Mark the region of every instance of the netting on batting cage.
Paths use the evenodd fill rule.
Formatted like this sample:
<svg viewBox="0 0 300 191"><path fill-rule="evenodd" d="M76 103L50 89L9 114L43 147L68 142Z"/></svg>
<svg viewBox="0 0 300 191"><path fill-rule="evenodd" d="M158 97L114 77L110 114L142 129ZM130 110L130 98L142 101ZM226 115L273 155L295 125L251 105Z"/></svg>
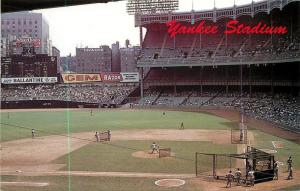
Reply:
<svg viewBox="0 0 300 191"><path fill-rule="evenodd" d="M248 146L247 149L246 156L248 157L247 160L247 168L252 168L255 172L255 182L261 182L271 180L273 180L274 174L275 162L274 155L267 153L261 150L257 149L253 147Z"/></svg>
<svg viewBox="0 0 300 191"><path fill-rule="evenodd" d="M225 179L226 175L230 170L234 172L238 167L244 176L246 174L245 159L238 156L239 155L227 154L216 154L200 153L196 153L196 176L205 176L210 177L216 179Z"/></svg>
<svg viewBox="0 0 300 191"><path fill-rule="evenodd" d="M266 153L258 149L248 146L246 152L241 154L222 154L200 153L196 152L195 160L196 176L204 176L211 177L215 179L226 179L226 174L230 171L235 172L239 168L242 174L241 179L246 181L249 171L254 171L255 178L255 182L261 182L269 180L273 180L274 174L274 162L275 164L274 155Z"/></svg>
<svg viewBox="0 0 300 191"><path fill-rule="evenodd" d="M110 131L105 131L107 132L100 132L99 134L100 142L105 141L110 141L111 137L111 135Z"/></svg>
<svg viewBox="0 0 300 191"><path fill-rule="evenodd" d="M164 149L159 149L159 158L166 157L171 157L171 148L162 148Z"/></svg>
<svg viewBox="0 0 300 191"><path fill-rule="evenodd" d="M244 123L239 123L239 125L237 126L232 126L231 131L231 143L234 144L247 144L248 139L248 135L246 134L248 134L247 125Z"/></svg>

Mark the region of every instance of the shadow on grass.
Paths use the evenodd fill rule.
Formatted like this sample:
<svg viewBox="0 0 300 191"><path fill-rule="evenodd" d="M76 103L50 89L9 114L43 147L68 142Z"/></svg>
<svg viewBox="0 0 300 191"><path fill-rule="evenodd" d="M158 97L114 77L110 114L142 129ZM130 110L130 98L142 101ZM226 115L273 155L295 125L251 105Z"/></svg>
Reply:
<svg viewBox="0 0 300 191"><path fill-rule="evenodd" d="M275 190L278 191L295 191L300 190L300 184L295 186L294 186L281 189Z"/></svg>

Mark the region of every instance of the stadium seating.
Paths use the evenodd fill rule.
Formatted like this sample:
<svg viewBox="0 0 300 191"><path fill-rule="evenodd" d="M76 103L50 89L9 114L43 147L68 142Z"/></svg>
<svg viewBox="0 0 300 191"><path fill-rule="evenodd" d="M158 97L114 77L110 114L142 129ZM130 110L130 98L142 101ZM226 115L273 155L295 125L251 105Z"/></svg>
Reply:
<svg viewBox="0 0 300 191"><path fill-rule="evenodd" d="M186 34L184 35L178 35L174 38L170 37L167 32L167 27L162 23L153 23L146 25L147 31L143 43L141 58L138 62L139 65L159 64L167 66L187 64L202 65L231 63L250 62L260 63L272 60L289 60L297 58L300 53L300 31L297 23L297 19L292 16L294 9L291 7L282 11L278 11L271 14L258 14L253 17L248 16L237 18L239 22L247 24L251 26L254 23L262 22L268 25L279 26L283 25L287 27L288 33L284 35L226 35L221 32L213 35L209 34L195 35ZM223 20L219 20L215 23L221 31L225 29L227 19ZM189 25L189 22L184 23Z"/></svg>
<svg viewBox="0 0 300 191"><path fill-rule="evenodd" d="M57 84L55 85L40 85L32 86L28 85L24 86L11 86L7 88L2 88L2 93L1 100L4 101L30 100L52 100L69 101L89 103L107 103L120 104L128 95L132 91L134 87L130 86L100 85L91 85L87 84L79 85L73 85Z"/></svg>

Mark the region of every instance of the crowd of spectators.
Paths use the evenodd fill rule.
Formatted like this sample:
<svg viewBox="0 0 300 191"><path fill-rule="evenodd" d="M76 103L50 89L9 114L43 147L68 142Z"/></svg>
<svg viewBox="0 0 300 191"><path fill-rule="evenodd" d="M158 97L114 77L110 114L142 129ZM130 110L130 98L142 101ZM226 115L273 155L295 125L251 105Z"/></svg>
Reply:
<svg viewBox="0 0 300 191"><path fill-rule="evenodd" d="M175 108L186 107L197 108L206 107L229 108L234 108L239 110L243 110L245 114L254 118L266 120L280 125L289 128L300 129L300 97L292 97L286 94L277 94L274 96L264 93L253 93L251 94L245 93L241 96L239 92L233 92L225 94L224 92L211 91L202 92L202 96L198 91L182 91L176 95L166 94L169 96L165 96L165 93L155 91L155 93L146 92L148 94L138 102L138 105L149 106L149 105L156 106L177 107ZM146 103L145 100L152 100Z"/></svg>
<svg viewBox="0 0 300 191"><path fill-rule="evenodd" d="M273 98L269 96L266 96L262 98L252 99L247 99L243 101L242 100L244 111L246 114L259 119L263 119L288 127L297 128L295 129L300 129L300 99L282 95L279 95Z"/></svg>
<svg viewBox="0 0 300 191"><path fill-rule="evenodd" d="M148 63L157 64L163 63L166 64L174 64L179 62L204 64L215 63L242 62L247 61L259 62L271 60L281 60L299 58L300 48L300 39L299 32L295 32L293 37L289 36L271 37L258 37L256 38L252 37L237 39L233 40L233 39L224 40L224 37L215 37L210 40L215 41L214 45L209 45L202 44L201 46L197 45L188 47L181 47L178 41L176 48L160 46L158 47L144 48L140 57L140 63L150 64Z"/></svg>
<svg viewBox="0 0 300 191"><path fill-rule="evenodd" d="M86 84L78 85L80 84L72 85L59 84L59 85L31 85L21 86L23 85L9 87L7 88L2 88L1 96L1 100L4 101L30 100L52 100L69 101L89 103L102 103L119 104L127 97L129 93L133 90L134 86L114 85L105 85L101 84L97 85Z"/></svg>

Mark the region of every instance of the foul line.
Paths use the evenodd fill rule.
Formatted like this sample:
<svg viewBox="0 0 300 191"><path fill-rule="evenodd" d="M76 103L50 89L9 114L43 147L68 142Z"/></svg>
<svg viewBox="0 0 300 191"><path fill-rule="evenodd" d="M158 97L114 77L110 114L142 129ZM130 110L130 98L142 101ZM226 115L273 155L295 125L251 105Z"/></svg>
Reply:
<svg viewBox="0 0 300 191"><path fill-rule="evenodd" d="M103 172L83 171L51 171L35 172L19 171L21 172L9 171L2 171L0 172L4 175L11 175L16 176L20 175L25 176L74 176L98 177L122 177L143 178L195 178L195 174L179 174L159 173L152 173L132 172Z"/></svg>

